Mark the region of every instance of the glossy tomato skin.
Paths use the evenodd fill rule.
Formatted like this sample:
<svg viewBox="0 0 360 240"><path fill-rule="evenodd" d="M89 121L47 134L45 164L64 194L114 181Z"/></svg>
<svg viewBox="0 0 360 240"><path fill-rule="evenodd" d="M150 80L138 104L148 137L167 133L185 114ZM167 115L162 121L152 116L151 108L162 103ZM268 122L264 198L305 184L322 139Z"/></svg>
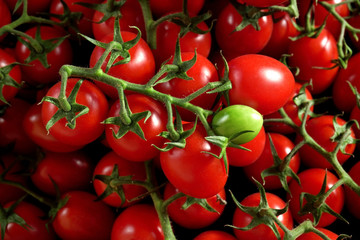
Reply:
<svg viewBox="0 0 360 240"><path fill-rule="evenodd" d="M153 49L153 53L155 58L156 64L159 67L164 62L173 56L175 52L176 42L179 35L181 29L179 25L170 21L165 21L158 26L156 30L157 39L156 49ZM204 57L208 57L210 53L212 41L211 33L201 34L195 33L190 31L180 38L180 48L182 52L193 52L196 50L197 53L203 55ZM201 22L196 26L202 30L207 31L209 28L205 22Z"/></svg>
<svg viewBox="0 0 360 240"><path fill-rule="evenodd" d="M203 232L196 236L193 240L236 240L236 238L232 235L229 233L223 231L217 230L208 230L204 232Z"/></svg>
<svg viewBox="0 0 360 240"><path fill-rule="evenodd" d="M165 93L178 98L183 98L191 94L205 86L209 83L218 81L218 76L217 71L215 67L212 62L202 55L198 54L196 60L195 64L187 71L187 75L193 79L191 80L186 80L179 78L175 78L167 82L161 83L155 86L155 89L163 93ZM217 94L202 94L189 102L193 104L209 110L213 107L216 99ZM181 116L182 120L187 121L195 121L195 114L185 109L179 107L178 110ZM195 53L193 52L182 52L181 55L182 61L187 61L193 58ZM170 65L173 61L173 58L169 62Z"/></svg>
<svg viewBox="0 0 360 240"><path fill-rule="evenodd" d="M16 155L12 154L4 154L0 156L0 174L4 174L4 171L9 171L2 177L6 180L17 182L26 187L28 182L28 176L20 175L19 172L24 172L24 168L21 163L22 162L17 161ZM14 186L9 185L4 183L0 183L0 203L2 206L7 203L11 201L15 201L26 194L24 191ZM9 170L9 166L11 169Z"/></svg>
<svg viewBox="0 0 360 240"><path fill-rule="evenodd" d="M136 204L127 208L119 214L114 223L111 234L111 240L130 240L134 239L151 240L164 240L164 234L162 230L158 216L155 209L152 205L144 204Z"/></svg>
<svg viewBox="0 0 360 240"><path fill-rule="evenodd" d="M333 124L334 115L324 115L314 118L313 118L306 122L306 130L311 137L321 146L325 149L330 152L334 150L337 144L338 143L330 138L335 134L335 130ZM322 155L308 145L306 143L299 151L302 163L309 167L319 168L323 168L332 169L332 165ZM352 144L347 144L345 148L345 153L338 151L337 158L340 164L344 164L350 157L355 150L356 144L354 143ZM336 118L337 123L341 126L345 124L345 120L337 116ZM355 133L351 129L351 137L355 139ZM298 142L303 138L298 135L296 141Z"/></svg>
<svg viewBox="0 0 360 240"><path fill-rule="evenodd" d="M224 161L204 152L210 152L217 155L220 153L220 148L204 140L207 135L205 130L201 125L197 125L194 133L186 139L186 146L182 149L175 147L169 151L160 153L160 159L161 167L165 175L171 184L182 192L196 198L206 198L211 197L218 193L224 186L227 180L228 175ZM188 124L184 126L184 130L189 130L194 124Z"/></svg>
<svg viewBox="0 0 360 240"><path fill-rule="evenodd" d="M298 107L295 103L294 101L294 97L298 95L300 90L303 86L301 84L296 82L295 85L294 91L293 93L288 100L288 101L283 107L286 113L292 120L297 126L300 126L302 122L298 115ZM288 134L296 132L293 128L283 123L275 122L268 122L264 125L267 131L276 132L284 134ZM264 119L280 119L282 118L279 112L275 112L271 114L269 114L264 116ZM311 100L313 99L312 95L309 90L305 87L305 95L307 100ZM314 108L312 105L310 109L312 112ZM307 119L311 118L308 114Z"/></svg>
<svg viewBox="0 0 360 240"><path fill-rule="evenodd" d="M289 187L291 195L287 193L287 199L290 200L289 207L290 210L294 219L299 223L304 222L307 218L313 221L313 217L311 214L299 215L298 213L300 209L300 194L303 192L308 193L313 195L317 195L320 191L324 180L325 174L327 174L326 188L325 191L328 191L339 179L331 172L321 168L309 168L297 174L301 182L301 186L294 180L290 181ZM333 210L339 214L343 208L344 202L344 190L342 186L340 186L330 193L330 195L326 198L325 203ZM320 220L317 227L325 227L329 225L335 221L336 217L327 213L323 213L320 218ZM302 203L305 204L306 200Z"/></svg>
<svg viewBox="0 0 360 240"><path fill-rule="evenodd" d="M338 110L348 112L352 111L356 104L356 98L349 85L349 83L355 88L359 89L360 85L360 71L359 67L360 61L360 53L356 53L352 55L348 62L347 68L343 69L343 68L340 69L338 74L335 80L334 79L334 84L332 89L332 93L333 101Z"/></svg>
<svg viewBox="0 0 360 240"><path fill-rule="evenodd" d="M106 124L105 129L106 138L109 145L118 155L130 161L143 162L154 158L159 154L159 150L152 146L153 144L161 148L165 140L166 139L158 135L162 132L166 131L167 117L167 113L165 107L159 102L147 96L140 94L134 94L127 95L127 100L132 113L138 113L146 111L150 111L151 115L144 124L144 119L140 120L139 124L144 133L146 141L136 134L130 131L121 138L117 139L112 135L114 130L116 134L120 127L112 124ZM107 117L114 117L119 116L120 108L120 103L118 99L112 106Z"/></svg>
<svg viewBox="0 0 360 240"><path fill-rule="evenodd" d="M299 73L296 77L296 80L301 83L310 82L312 79L312 86L308 88L312 94L320 94L330 87L334 80L339 69L339 67L334 67L333 60L339 59L336 40L327 29L323 29L316 38L304 37L289 43L288 54L292 55L288 59L288 63L290 67L299 67Z"/></svg>
<svg viewBox="0 0 360 240"><path fill-rule="evenodd" d="M97 164L94 171L93 176L100 175L106 175L110 176L113 171L115 164L118 168L118 172L119 176L131 176L131 179L137 181L146 181L146 172L144 163L140 162L135 162L126 160L122 158L112 151L111 151L101 158L101 160ZM129 201L141 195L146 193L146 189L142 187L137 185L123 184L122 187L127 201L123 202L119 195L115 192L103 199L104 202L109 205L115 207L121 207L125 208L135 203L137 201L131 202ZM105 190L107 185L98 179L94 179L93 184L96 193L99 197Z"/></svg>
<svg viewBox="0 0 360 240"><path fill-rule="evenodd" d="M155 17L159 17L175 12L181 12L183 9L183 0L150 0L150 6L151 10ZM187 10L190 16L196 16L204 6L205 0L193 0L187 2Z"/></svg>
<svg viewBox="0 0 360 240"><path fill-rule="evenodd" d="M245 231L234 229L234 233L238 240L246 240L250 239L255 240L261 240L265 239L269 240L273 240L277 239L275 235L271 229L267 225L261 224L249 230ZM237 227L246 227L252 221L252 217L248 214L242 211L237 207L233 216L233 225ZM287 205L281 198L274 194L270 193L266 193L266 198L268 202L270 208L277 209L282 209ZM245 206L251 206L256 207L260 202L260 193L253 193L244 198L240 203ZM289 229L293 229L293 219L291 215L290 210L276 217ZM282 238L285 234L277 224L276 226Z"/></svg>
<svg viewBox="0 0 360 240"><path fill-rule="evenodd" d="M43 149L54 152L71 152L77 150L79 150L82 146L69 145L58 140L47 131L43 123L41 113L41 109L42 109L41 105L33 104L27 112L23 120L23 126L24 130L29 138L35 143Z"/></svg>
<svg viewBox="0 0 360 240"><path fill-rule="evenodd" d="M211 212L207 210L198 204L194 204L186 209L182 209L183 204L186 202L186 197L181 197L170 203L167 209L169 215L172 221L187 229L198 229L203 228L209 226L215 222L220 217L224 210L225 206L224 202L221 202L220 198L226 202L226 196L225 189L222 189L219 193L211 197L206 199L208 203L216 212ZM172 196L180 192L179 190L169 183L165 186L164 193L164 200L168 199Z"/></svg>
<svg viewBox="0 0 360 240"><path fill-rule="evenodd" d="M323 238L316 234L312 232L307 233L303 234L296 239L300 240L322 240ZM325 228L316 228L325 234L330 240L334 240L338 239L338 234L335 233Z"/></svg>
<svg viewBox="0 0 360 240"><path fill-rule="evenodd" d="M152 53L150 48L144 39L140 39L138 43L129 50L129 53L131 58L130 62L123 64L116 65L111 67L107 73L112 76L134 83L140 84L144 84L148 82L155 73L155 61ZM96 81L95 84L111 98L116 99L118 98L118 94L117 90L113 87L102 82ZM90 57L90 67L94 67L106 49L96 46L93 51ZM131 32L126 31L122 31L121 34L124 42L132 40L136 37L136 34ZM113 41L113 33L109 33L99 41L107 43ZM102 65L102 69L105 71L109 58L109 56ZM123 59L122 57L118 57L115 61L115 63Z"/></svg>
<svg viewBox="0 0 360 240"><path fill-rule="evenodd" d="M143 39L146 39L146 35L144 18L142 12L141 7L137 0L128 0L121 6L120 11L122 15L119 21L121 31L128 31L137 34L137 30L130 26L135 26L139 28L142 34ZM102 23L101 20L105 14L99 11L95 11L93 15L92 22L92 31L95 39L100 41L107 35L114 32L114 23L115 19L116 18L112 17ZM106 5L107 0L106 0L101 3Z"/></svg>
<svg viewBox="0 0 360 240"><path fill-rule="evenodd" d="M61 67L66 64L71 64L73 60L72 48L69 40L65 39L60 45L47 54L47 61L50 67L46 69L38 59L29 62L29 66L21 66L22 71L24 75L26 75L25 81L32 85L54 83L60 79L59 71ZM41 26L40 31L41 39L46 40L62 37L67 34L58 28L47 26ZM30 54L30 50L22 43L19 40L16 44L15 51L17 58L20 62L24 62L28 58ZM33 27L28 30L25 33L34 38L38 27Z"/></svg>
<svg viewBox="0 0 360 240"><path fill-rule="evenodd" d="M0 48L0 69L9 65L15 62L17 62L16 61L15 57L14 57L4 50ZM15 87L6 85L2 89L2 94L3 96L7 102L11 101L16 95L18 93L19 89ZM20 66L14 66L7 76L11 77L16 82L20 84L22 80L22 75L21 71ZM0 106L5 104L1 99L0 101ZM0 11L2 11L1 8L1 2L0 5ZM1 13L0 16L4 16ZM3 81L2 78L1 81Z"/></svg>
<svg viewBox="0 0 360 240"><path fill-rule="evenodd" d="M286 66L276 59L266 56L258 54L248 54L246 55L240 56L229 61L229 78L232 84L232 88L229 92L230 105L239 104L250 106L255 109L263 115L272 113L283 107L293 93L295 84L294 76Z"/></svg>
<svg viewBox="0 0 360 240"><path fill-rule="evenodd" d="M55 182L61 195L69 191L76 190L89 190L91 186L93 167L94 167L91 159L87 155L80 151L76 151L69 153L58 153L46 151L43 159L38 164L34 172L31 176L31 179L35 186L42 191L50 195L55 196L56 192L53 181Z"/></svg>
<svg viewBox="0 0 360 240"><path fill-rule="evenodd" d="M262 183L261 172L270 167L273 166L274 162L273 156L271 152L270 143L270 137L273 142L274 146L279 157L283 160L292 150L295 146L293 142L286 136L281 134L275 133L268 133L265 145L264 150L259 158L252 164L244 167L244 172L249 179L253 178ZM269 176L265 178L265 184L263 185L265 189L278 189L282 188L281 182L277 176ZM290 161L289 167L296 173L297 173L300 167L300 158L299 154L295 154ZM290 183L291 177L287 177L287 181Z"/></svg>
<svg viewBox="0 0 360 240"><path fill-rule="evenodd" d="M68 198L67 202L57 213L52 224L57 235L64 240L106 240L110 238L111 229L115 218L113 211L107 205L101 201L95 201L96 196L90 193L83 191L71 191L63 195L62 199Z"/></svg>
<svg viewBox="0 0 360 240"><path fill-rule="evenodd" d="M219 46L223 51L224 55L228 61L238 56L246 54L250 54L259 53L265 46L268 42L271 36L273 28L273 22L271 16L265 16L260 18L258 22L259 22L260 30L257 30L251 25L246 26L243 30L234 32L236 26L242 22L242 16L240 15L232 4L228 4L221 12L216 23L215 30L215 34L217 42Z"/></svg>
<svg viewBox="0 0 360 240"><path fill-rule="evenodd" d="M46 219L46 213L40 208L28 202L22 201L15 207L14 212L22 218L26 222L27 226L24 227L19 225L16 223L9 223L6 227L4 240L22 240L26 239L49 240L53 240L57 239L51 226L50 225L48 230L46 226L50 219ZM15 202L9 202L3 207L8 208Z"/></svg>
<svg viewBox="0 0 360 240"><path fill-rule="evenodd" d="M32 105L26 101L16 97L10 103L11 105L5 109L5 113L0 117L0 130L1 134L0 141L0 147L3 148L10 147L13 152L23 154L29 155L34 154L36 149L36 145L27 135L22 126L22 122L24 118L26 113Z"/></svg>
<svg viewBox="0 0 360 240"><path fill-rule="evenodd" d="M49 130L52 135L61 142L71 145L78 146L83 146L97 139L104 131L104 126L101 122L105 119L109 108L107 99L103 93L92 83L90 81L84 80L81 85L76 98L76 103L89 107L89 112L81 116L76 119L76 126L73 130L66 126L67 121L64 117L54 124ZM42 121L45 126L58 109L56 106L49 102L42 102ZM60 81L50 88L46 95L53 97L58 97L60 93L61 83ZM67 81L66 96L68 96L75 85L80 79L76 78L69 78Z"/></svg>
<svg viewBox="0 0 360 240"><path fill-rule="evenodd" d="M357 194L347 186L345 186L345 195L346 205L352 215L358 219L360 219L360 196ZM353 165L348 173L355 182L355 183L360 184L360 162L358 162Z"/></svg>

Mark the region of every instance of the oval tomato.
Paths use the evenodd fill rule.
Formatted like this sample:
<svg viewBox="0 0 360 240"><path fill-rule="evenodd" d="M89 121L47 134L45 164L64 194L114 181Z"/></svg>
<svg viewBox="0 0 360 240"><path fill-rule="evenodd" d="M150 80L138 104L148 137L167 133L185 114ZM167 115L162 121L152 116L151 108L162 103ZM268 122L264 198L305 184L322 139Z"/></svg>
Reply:
<svg viewBox="0 0 360 240"><path fill-rule="evenodd" d="M234 233L238 240L246 240L250 239L255 240L261 240L265 239L269 240L273 240L277 239L274 233L270 228L270 227L264 224L261 224L247 231L240 230L234 229ZM238 208L236 208L233 217L233 225L237 227L245 227L250 224L253 218L248 214L244 212ZM287 205L281 198L274 194L270 193L266 193L266 198L268 202L270 208L275 209L282 209ZM257 206L260 202L260 193L254 193L249 195L240 202L242 205L247 206L253 207ZM289 210L284 213L276 217L289 229L292 229L293 225L293 219ZM277 229L282 237L284 236L283 230L275 223Z"/></svg>
<svg viewBox="0 0 360 240"><path fill-rule="evenodd" d="M134 239L151 240L164 240L164 234L162 230L161 225L157 213L155 209L152 205L144 204L136 204L127 208L119 214L114 223L111 234L111 240L130 240Z"/></svg>
<svg viewBox="0 0 360 240"><path fill-rule="evenodd" d="M281 108L288 100L293 93L295 82L294 77L290 70L283 64L279 61L270 57L258 54L249 54L240 56L229 61L229 78L232 84L232 89L229 90L230 105L239 104L250 106L255 109L263 115L269 114L274 112Z"/></svg>
<svg viewBox="0 0 360 240"><path fill-rule="evenodd" d="M264 149L260 156L254 163L244 167L244 172L249 179L253 178L262 183L261 172L268 168L272 167L274 164L274 158L271 151L270 142L270 136L273 143L277 153L280 159L283 160L292 150L295 146L293 142L289 138L284 135L276 133L268 133ZM263 185L265 189L278 189L282 188L282 185L278 177L279 176L266 176L265 179L265 184ZM297 173L300 167L300 159L299 154L295 154L291 159L289 165L293 172ZM288 183L292 178L288 175L287 179Z"/></svg>
<svg viewBox="0 0 360 240"><path fill-rule="evenodd" d="M207 152L219 155L220 151L220 148L208 142L205 138L207 135L205 130L201 125L197 125L194 133L186 139L186 144L185 148L179 148L175 147L168 151L160 153L160 159L161 167L165 175L171 184L185 194L189 195L196 198L206 198L211 197L220 192L227 180L228 176L223 159L219 159ZM194 124L188 124L183 127L185 131L192 128Z"/></svg>
<svg viewBox="0 0 360 240"><path fill-rule="evenodd" d="M313 221L313 217L310 213L302 215L299 215L300 205L300 193L308 193L313 195L317 195L320 191L324 181L325 174L327 174L327 178L325 191L328 191L339 179L332 173L324 169L318 168L310 168L303 171L298 174L301 184L301 186L294 180L291 181L289 187L290 191L287 195L287 199L290 200L289 205L290 210L295 220L299 223L304 222L307 218ZM343 207L344 203L344 190L342 186L340 186L330 193L330 195L326 198L325 202L334 212L340 213ZM323 213L320 218L320 220L317 227L325 227L329 225L335 221L336 217L327 213ZM303 204L305 204L306 202L305 198Z"/></svg>
<svg viewBox="0 0 360 240"><path fill-rule="evenodd" d="M226 232L218 230L209 230L204 232L203 232L196 236L193 240L236 240L236 238L232 235Z"/></svg>
<svg viewBox="0 0 360 240"><path fill-rule="evenodd" d="M105 119L109 108L107 100L104 94L92 83L90 81L84 80L80 87L76 97L76 103L83 105L89 108L89 112L81 116L76 119L76 127L72 129L66 126L67 120L63 118L56 122L49 130L52 135L61 142L71 145L78 146L83 146L97 139L104 131L104 126L101 122ZM59 109L55 105L46 101L42 103L42 121L45 126L57 111ZM50 88L46 95L55 98L59 96L61 87L61 82L59 82ZM69 78L67 82L66 93L66 97L70 94L75 85L80 79L76 78Z"/></svg>
<svg viewBox="0 0 360 240"><path fill-rule="evenodd" d="M136 162L128 161L118 156L115 152L111 151L101 158L97 164L94 171L93 176L100 175L105 175L110 176L112 173L115 166L116 165L118 169L118 176L120 177L131 176L131 179L135 181L146 181L146 172L144 163L140 162ZM125 199L126 201L124 203L118 193L114 192L102 200L107 204L114 207L127 207L135 203L137 201L130 201L139 196L146 193L146 189L140 186L132 184L124 184L120 186L124 192ZM99 197L105 191L108 185L101 181L95 178L93 184L96 193Z"/></svg>
<svg viewBox="0 0 360 240"><path fill-rule="evenodd" d="M219 193L211 197L206 199L207 203L217 212L211 212L203 207L196 203L192 205L185 209L182 208L186 201L186 196L177 199L170 203L167 209L169 215L172 221L187 229L198 229L203 228L209 226L215 222L220 217L224 210L226 204L221 201L226 199L225 189L222 189ZM172 184L168 183L165 187L164 192L164 200L168 199L172 196L181 192L176 188Z"/></svg>

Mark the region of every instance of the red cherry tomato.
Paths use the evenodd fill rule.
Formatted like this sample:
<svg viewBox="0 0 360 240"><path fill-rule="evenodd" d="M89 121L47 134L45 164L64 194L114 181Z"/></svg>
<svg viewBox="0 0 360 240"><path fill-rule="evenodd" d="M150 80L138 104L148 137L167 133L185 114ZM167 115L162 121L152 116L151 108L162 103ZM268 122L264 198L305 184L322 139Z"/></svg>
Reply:
<svg viewBox="0 0 360 240"><path fill-rule="evenodd" d="M247 4L248 5L258 7L268 7L274 5L281 5L289 1L287 0L238 0L238 2Z"/></svg>
<svg viewBox="0 0 360 240"><path fill-rule="evenodd" d="M38 14L42 12L43 13L47 11L51 2L51 0L28 0L28 14L30 15L34 15ZM15 0L5 0L7 3L12 13L14 11L16 4L19 1ZM17 14L15 15L20 15L22 13L23 9L22 4L19 9L15 12Z"/></svg>
<svg viewBox="0 0 360 240"><path fill-rule="evenodd" d="M358 219L360 219L360 196L357 194L347 186L345 186L345 195L346 205L352 215ZM358 162L354 165L353 165L348 173L355 182L355 183L360 184L360 162Z"/></svg>
<svg viewBox="0 0 360 240"><path fill-rule="evenodd" d="M296 239L300 240L322 240L323 238L318 235L317 234L313 232L311 232L303 234ZM338 239L338 234L335 233L325 228L318 228L318 230L319 230L325 234L326 236L330 238L330 240L334 240Z"/></svg>
<svg viewBox="0 0 360 240"><path fill-rule="evenodd" d="M360 50L360 40L358 40L360 38L360 34L359 33L355 33L355 34L357 37L357 39L354 36L354 34L348 31L347 34L349 37L351 42L355 48L355 49ZM352 16L347 20L349 24L355 28L360 28L360 15L354 15L356 16Z"/></svg>
<svg viewBox="0 0 360 240"><path fill-rule="evenodd" d="M232 235L226 232L218 230L208 230L204 232L203 232L196 236L193 240L236 240L236 238Z"/></svg>
<svg viewBox="0 0 360 240"><path fill-rule="evenodd" d="M1 18L0 23L0 28L10 23L11 23L11 14L6 2L4 0L0 0L0 14ZM6 32L5 34L1 35L0 38L0 42L4 39L7 34Z"/></svg>
<svg viewBox="0 0 360 240"><path fill-rule="evenodd" d="M128 161L118 156L115 152L111 151L104 156L97 164L93 173L94 177L97 175L106 175L110 176L112 174L114 166L117 165L118 169L118 176L122 177L127 176L131 176L131 180L146 181L146 174L145 167L144 163ZM146 193L146 189L138 185L124 184L122 187L125 197L126 201L123 203L121 197L115 192L103 199L104 202L109 205L115 207L127 207L135 203L136 201L131 202L129 201L145 193ZM93 184L96 194L99 196L105 191L108 185L101 181L97 179L93 180Z"/></svg>
<svg viewBox="0 0 360 240"><path fill-rule="evenodd" d="M155 17L160 17L168 14L174 12L179 12L183 11L183 0L150 0L150 6L151 10ZM193 0L187 2L187 10L190 16L196 16L204 6L205 0Z"/></svg>
<svg viewBox="0 0 360 240"><path fill-rule="evenodd" d="M299 224L309 218L312 222L314 217L310 213L303 215L299 215L298 213L300 209L300 195L302 192L311 194L316 196L320 191L324 181L325 174L327 174L326 188L325 191L328 191L339 179L332 173L324 169L318 168L310 168L303 171L298 174L301 183L301 187L295 180L291 181L289 186L290 194L287 194L287 199L290 200L289 207L294 218ZM342 186L340 186L330 193L330 195L326 198L325 202L334 212L340 213L343 207L344 203L344 190ZM329 225L335 221L336 217L327 213L323 213L320 218L320 220L317 227L325 227ZM302 203L305 204L306 200Z"/></svg>

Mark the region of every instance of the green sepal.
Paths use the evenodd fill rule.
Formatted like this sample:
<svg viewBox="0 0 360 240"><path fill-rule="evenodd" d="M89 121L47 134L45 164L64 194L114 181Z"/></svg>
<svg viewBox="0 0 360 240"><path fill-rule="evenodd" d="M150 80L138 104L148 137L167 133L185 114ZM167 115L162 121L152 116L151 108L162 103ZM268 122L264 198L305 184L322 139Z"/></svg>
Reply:
<svg viewBox="0 0 360 240"><path fill-rule="evenodd" d="M56 206L52 207L49 211L48 213L50 220L47 224L48 225L50 225L54 220L59 210L64 207L67 203L70 197L69 196L65 196L64 198L57 199L57 202Z"/></svg>
<svg viewBox="0 0 360 240"><path fill-rule="evenodd" d="M15 62L3 67L0 67L0 101L1 101L9 105L9 103L8 103L3 95L3 90L5 86L11 86L16 88L20 88L22 85L15 81L9 74L12 69L17 65L22 65L22 64Z"/></svg>
<svg viewBox="0 0 360 240"><path fill-rule="evenodd" d="M51 119L46 123L46 127L47 131L57 122L62 118L66 118L67 121L66 126L70 128L70 129L74 129L76 126L76 119L81 116L88 113L90 109L86 106L82 105L76 103L76 96L78 92L83 81L82 79L76 83L69 96L67 100L71 107L70 111L66 111L61 108L61 104L58 98L57 98L46 96L42 99L41 103L45 101L49 102L53 104L58 108L57 112L53 115Z"/></svg>
<svg viewBox="0 0 360 240"><path fill-rule="evenodd" d="M186 201L184 203L181 208L184 210L188 209L188 208L194 204L198 204L199 205L206 210L210 212L221 214L216 210L208 203L207 199L204 198L204 199L195 198L190 196L186 196Z"/></svg>
<svg viewBox="0 0 360 240"><path fill-rule="evenodd" d="M25 59L24 63L30 63L34 61L35 60L39 60L41 63L45 68L49 68L50 66L48 63L47 58L47 54L51 52L62 43L65 39L69 37L69 35L68 35L61 37L44 40L41 37L40 30L40 26L38 26L35 35L34 40L39 44L41 49L40 51L35 48L30 42L26 40L21 37L18 37L18 40L23 44L30 50L30 54L27 59ZM29 40L32 37L28 36Z"/></svg>
<svg viewBox="0 0 360 240"><path fill-rule="evenodd" d="M317 195L313 195L309 193L303 191L300 195L300 209L298 213L300 215L304 215L310 213L311 213L314 219L313 223L314 223L315 227L318 224L323 213L328 213L345 222L345 224L349 222L343 217L328 206L325 201L324 196L326 194L327 178L327 171L326 171L321 189ZM305 199L306 203L304 205L304 201Z"/></svg>
<svg viewBox="0 0 360 240"><path fill-rule="evenodd" d="M211 18L211 13L209 12L205 12L204 14L198 15L194 17L191 17L185 13L183 18L174 18L170 21L180 26L180 37L186 36L185 35L189 32L191 32L199 34L205 34L210 32L213 26L213 22L211 22L211 24L208 30L203 30L197 27L197 25Z"/></svg>
<svg viewBox="0 0 360 240"><path fill-rule="evenodd" d="M0 217L1 235L1 239L4 239L7 226L11 223L15 223L27 230L32 227L29 225L28 225L24 219L14 212L15 208L22 202L25 197L26 196L22 197L13 203L10 207L6 208L2 208L4 207L0 205Z"/></svg>

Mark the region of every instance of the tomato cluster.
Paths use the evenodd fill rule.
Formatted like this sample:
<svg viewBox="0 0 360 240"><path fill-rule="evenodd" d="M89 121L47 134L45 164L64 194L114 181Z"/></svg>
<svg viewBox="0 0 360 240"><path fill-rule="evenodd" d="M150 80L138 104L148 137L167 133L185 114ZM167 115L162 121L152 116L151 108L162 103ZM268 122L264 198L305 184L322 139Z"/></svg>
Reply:
<svg viewBox="0 0 360 240"><path fill-rule="evenodd" d="M359 138L360 105L358 89L360 85L359 21L359 1L225 0L149 0L104 1L98 0L0 0L0 219L1 239L125 240L129 239L154 240L192 239L196 240L291 239L337 239L342 233L359 239L355 228L360 222L360 187Z"/></svg>

